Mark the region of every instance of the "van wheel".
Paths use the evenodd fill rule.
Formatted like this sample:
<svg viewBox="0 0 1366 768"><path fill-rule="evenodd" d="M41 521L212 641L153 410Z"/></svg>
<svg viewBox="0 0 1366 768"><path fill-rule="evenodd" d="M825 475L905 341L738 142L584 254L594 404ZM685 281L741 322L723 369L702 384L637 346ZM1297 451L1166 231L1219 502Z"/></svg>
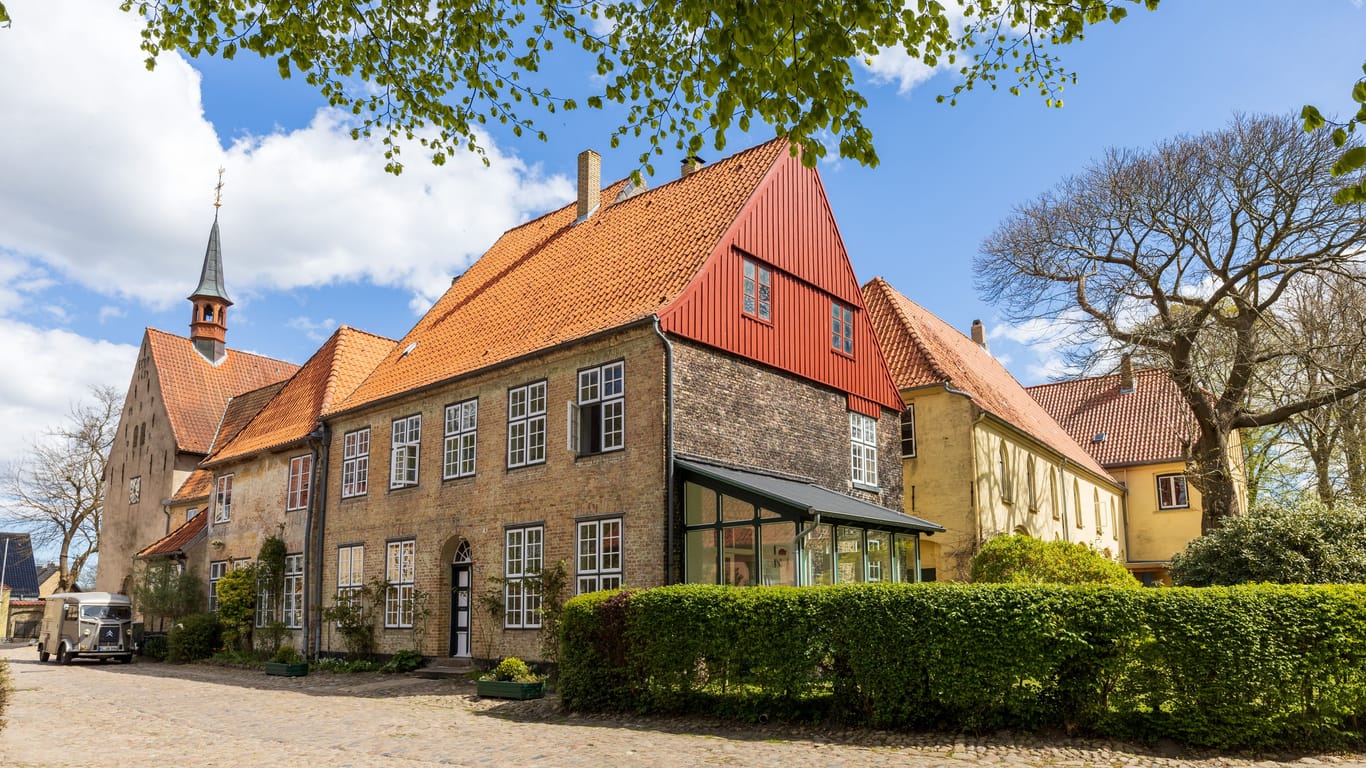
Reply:
<svg viewBox="0 0 1366 768"><path fill-rule="evenodd" d="M58 663L64 665L68 665L72 663L73 659L73 655L66 644L64 643L59 646L58 653Z"/></svg>
<svg viewBox="0 0 1366 768"><path fill-rule="evenodd" d="M41 663L45 663L49 661L51 654L45 650L44 651L40 645L39 650L39 659Z"/></svg>
<svg viewBox="0 0 1366 768"><path fill-rule="evenodd" d="M132 662L133 658L131 654L127 654L119 657L118 658L119 663L124 664L128 664Z"/></svg>

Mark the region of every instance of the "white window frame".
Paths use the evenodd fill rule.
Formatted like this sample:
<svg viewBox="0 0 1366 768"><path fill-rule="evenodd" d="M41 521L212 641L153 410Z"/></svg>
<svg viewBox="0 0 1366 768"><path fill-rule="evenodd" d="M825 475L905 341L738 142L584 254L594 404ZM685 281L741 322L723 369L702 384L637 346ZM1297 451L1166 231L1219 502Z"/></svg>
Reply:
<svg viewBox="0 0 1366 768"><path fill-rule="evenodd" d="M505 531L504 628L540 628L542 623L540 611L541 599L539 577L543 566L544 550L544 527L539 525L510 528Z"/></svg>
<svg viewBox="0 0 1366 768"><path fill-rule="evenodd" d="M625 416L624 409L624 361L617 361L578 371L577 401L571 404L568 427L571 452L581 456L612 452L624 449Z"/></svg>
<svg viewBox="0 0 1366 768"><path fill-rule="evenodd" d="M309 505L313 464L313 458L310 453L290 458L287 487L286 511L293 511L305 509Z"/></svg>
<svg viewBox="0 0 1366 768"><path fill-rule="evenodd" d="M1189 493L1189 483L1185 475L1180 473L1175 473L1156 476L1158 508L1164 510L1186 509L1190 508ZM1164 496L1164 484L1170 485L1170 489L1167 493L1171 503L1166 503Z"/></svg>
<svg viewBox="0 0 1366 768"><path fill-rule="evenodd" d="M851 481L857 487L876 489L878 480L877 420L856 411L849 411L849 427L851 454Z"/></svg>
<svg viewBox="0 0 1366 768"><path fill-rule="evenodd" d="M852 307L837 300L831 299L831 335L832 349L850 357L854 356L854 317Z"/></svg>
<svg viewBox="0 0 1366 768"><path fill-rule="evenodd" d="M576 595L607 589L620 589L623 583L624 541L623 517L612 517L603 519L579 522L576 527Z"/></svg>
<svg viewBox="0 0 1366 768"><path fill-rule="evenodd" d="M385 578L386 582L384 624L385 628L412 628L414 612L413 597L415 579L415 539L410 539L387 542L386 553Z"/></svg>
<svg viewBox="0 0 1366 768"><path fill-rule="evenodd" d="M337 575L336 604L350 603L363 587L364 581L364 562L365 548L363 544L337 546Z"/></svg>
<svg viewBox="0 0 1366 768"><path fill-rule="evenodd" d="M914 403L907 403L900 416L900 433L902 458L913 458L917 456L916 432Z"/></svg>
<svg viewBox="0 0 1366 768"><path fill-rule="evenodd" d="M256 582L255 627L260 628L268 626L275 617L274 595L269 592L268 585L262 583L260 570L258 569Z"/></svg>
<svg viewBox="0 0 1366 768"><path fill-rule="evenodd" d="M216 586L218 581L229 571L230 561L224 560L219 561L211 561L209 564L209 590L208 613L216 613L218 606L218 599L216 593Z"/></svg>
<svg viewBox="0 0 1366 768"><path fill-rule="evenodd" d="M772 269L750 258L743 258L742 276L743 288L742 312L765 322L772 322Z"/></svg>
<svg viewBox="0 0 1366 768"><path fill-rule="evenodd" d="M507 467L512 468L545 463L546 450L546 401L547 385L545 379L508 389L507 447Z"/></svg>
<svg viewBox="0 0 1366 768"><path fill-rule="evenodd" d="M420 448L421 438L421 422L422 418L421 413L393 419L391 431L391 458L390 489L396 489L417 486L419 481Z"/></svg>
<svg viewBox="0 0 1366 768"><path fill-rule="evenodd" d="M302 628L303 608L303 555L299 553L285 555L285 561L281 613L283 622L287 628L294 629Z"/></svg>
<svg viewBox="0 0 1366 768"><path fill-rule="evenodd" d="M192 519L197 515L199 510L196 508L190 508L186 510L185 518L185 522L188 522Z"/></svg>
<svg viewBox="0 0 1366 768"><path fill-rule="evenodd" d="M131 505L140 503L140 476L135 476L129 479L128 494L128 503Z"/></svg>
<svg viewBox="0 0 1366 768"><path fill-rule="evenodd" d="M443 465L443 479L450 479L473 476L476 472L478 411L478 399L474 398L446 406L444 418Z"/></svg>
<svg viewBox="0 0 1366 768"><path fill-rule="evenodd" d="M343 456L341 497L348 498L365 495L368 491L368 472L371 432L369 427L345 433L343 437Z"/></svg>
<svg viewBox="0 0 1366 768"><path fill-rule="evenodd" d="M233 473L218 476L216 483L213 523L228 523L231 518Z"/></svg>

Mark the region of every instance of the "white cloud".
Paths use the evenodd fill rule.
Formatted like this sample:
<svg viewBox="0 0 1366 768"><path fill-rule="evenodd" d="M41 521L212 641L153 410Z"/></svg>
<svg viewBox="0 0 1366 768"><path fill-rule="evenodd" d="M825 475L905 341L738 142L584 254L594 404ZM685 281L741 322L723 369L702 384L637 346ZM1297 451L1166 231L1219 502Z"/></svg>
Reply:
<svg viewBox="0 0 1366 768"><path fill-rule="evenodd" d="M186 275L200 264L213 210L211 204L216 168L227 167L221 226L229 283L234 294L354 281L407 288L430 301L504 230L533 214L573 200L572 182L560 176L548 177L488 141L490 168L470 153L455 153L443 167L432 166L414 144L402 177L385 174L379 142L351 140L346 115L320 110L306 128L238 139L226 151L202 110L199 74L178 55L162 55L155 71L147 72L138 46L140 19L113 6L16 0L7 4L15 21L0 48L0 72L24 74L0 78L0 102L6 105L0 152L0 252L14 253L103 294L133 297L162 308L184 299ZM0 305L9 299L0 287Z"/></svg>
<svg viewBox="0 0 1366 768"><path fill-rule="evenodd" d="M935 67L928 66L921 58L910 56L903 48L886 48L861 63L873 76L874 83L896 83L899 94L906 95L917 85L931 78L940 72L952 69L945 56ZM949 21L950 35L956 38L963 31L965 24L962 5L957 2L950 2L945 4L944 12Z"/></svg>
<svg viewBox="0 0 1366 768"><path fill-rule="evenodd" d="M997 316L987 333L988 341L1002 341L1017 345L1019 350L1016 354L996 352L995 357L1005 365L1008 361L1015 366L1013 370L1022 370L1025 375L1017 377L1027 386L1077 375L1068 365L1065 358L1064 350L1073 345L1072 334L1072 320L1066 318L1059 320L1033 319L1014 325L1002 322ZM1018 353L1020 364L1014 363Z"/></svg>
<svg viewBox="0 0 1366 768"><path fill-rule="evenodd" d="M302 331L309 339L320 343L326 340L331 333L339 326L334 318L328 318L321 321L316 321L306 317L293 317L286 322L289 327Z"/></svg>

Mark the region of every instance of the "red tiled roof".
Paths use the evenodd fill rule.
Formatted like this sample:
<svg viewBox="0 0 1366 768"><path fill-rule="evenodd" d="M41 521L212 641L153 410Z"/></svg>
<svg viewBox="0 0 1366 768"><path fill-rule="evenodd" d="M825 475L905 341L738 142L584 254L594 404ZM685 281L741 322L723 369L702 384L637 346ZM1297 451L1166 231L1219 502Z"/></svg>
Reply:
<svg viewBox="0 0 1366 768"><path fill-rule="evenodd" d="M148 328L147 338L160 380L161 392L179 450L193 453L208 454L226 404L230 397L287 378L297 370L297 366L286 362L229 349L217 366L202 357L187 338Z"/></svg>
<svg viewBox="0 0 1366 768"><path fill-rule="evenodd" d="M394 341L342 325L319 349L237 435L226 441L207 459L206 464L215 464L302 440L316 428L319 415L349 395L356 387L394 347Z"/></svg>
<svg viewBox="0 0 1366 768"><path fill-rule="evenodd" d="M192 544L195 540L205 529L207 514L201 511L189 520L185 522L161 539L138 552L136 558L144 558L154 556L169 556L180 552Z"/></svg>
<svg viewBox="0 0 1366 768"><path fill-rule="evenodd" d="M1174 382L1166 372L1159 370L1136 371L1134 393L1121 394L1119 374L1033 386L1026 390L1104 467L1183 460L1186 444L1197 437L1194 417ZM1097 443L1095 437L1103 433L1106 437Z"/></svg>
<svg viewBox="0 0 1366 768"><path fill-rule="evenodd" d="M170 499L171 503L180 502L187 502L208 497L212 487L213 475L211 471L201 468L196 468Z"/></svg>
<svg viewBox="0 0 1366 768"><path fill-rule="evenodd" d="M602 206L585 221L575 225L576 205L569 205L507 232L458 279L355 392L332 412L347 410L649 317L671 303L687 287L782 153L789 152L787 141L778 138L618 203L613 203L626 179L602 189Z"/></svg>
<svg viewBox="0 0 1366 768"><path fill-rule="evenodd" d="M289 379L285 379L255 390L237 395L231 398L224 410L218 430L210 449L210 455L230 443L282 389Z"/></svg>
<svg viewBox="0 0 1366 768"><path fill-rule="evenodd" d="M1076 463L1103 477L1110 476L1025 390L1018 382L990 353L963 334L897 291L881 278L875 278L863 286L864 298L894 381L901 390L930 385L946 385L969 396L977 406L1034 438Z"/></svg>

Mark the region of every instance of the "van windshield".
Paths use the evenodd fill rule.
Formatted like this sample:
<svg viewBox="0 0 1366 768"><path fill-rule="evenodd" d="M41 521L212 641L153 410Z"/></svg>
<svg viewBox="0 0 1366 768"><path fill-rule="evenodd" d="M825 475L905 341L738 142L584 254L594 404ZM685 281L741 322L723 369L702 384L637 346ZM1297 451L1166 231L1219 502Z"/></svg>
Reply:
<svg viewBox="0 0 1366 768"><path fill-rule="evenodd" d="M81 617L87 619L131 620L131 610L129 606L87 605L81 607Z"/></svg>

